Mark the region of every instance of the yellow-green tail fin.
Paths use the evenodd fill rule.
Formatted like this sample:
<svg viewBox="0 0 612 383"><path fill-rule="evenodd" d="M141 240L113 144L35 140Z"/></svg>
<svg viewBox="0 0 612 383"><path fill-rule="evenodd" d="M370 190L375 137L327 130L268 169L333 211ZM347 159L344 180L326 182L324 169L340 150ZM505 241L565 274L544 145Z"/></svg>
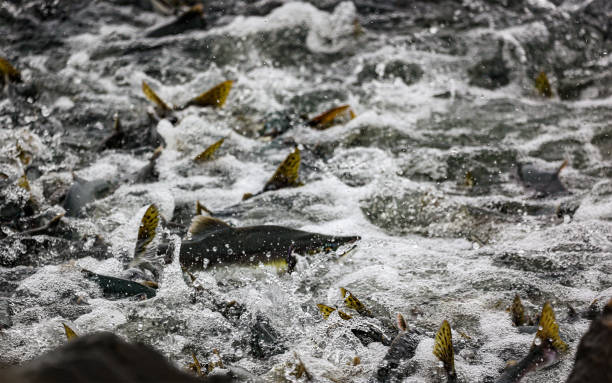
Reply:
<svg viewBox="0 0 612 383"><path fill-rule="evenodd" d="M552 92L550 83L545 72L540 72L538 76L536 77L535 82L535 87L538 92L540 95L548 98L552 97Z"/></svg>
<svg viewBox="0 0 612 383"><path fill-rule="evenodd" d="M354 296L351 292L342 287L340 289L341 293L344 298L345 304L350 308L362 314L366 315L370 314L369 310L360 302L358 298Z"/></svg>
<svg viewBox="0 0 612 383"><path fill-rule="evenodd" d="M205 92L194 98L187 103L187 106L193 105L205 107L206 106L218 107L219 108L223 106L229 94L233 84L233 80L227 80L217 85Z"/></svg>
<svg viewBox="0 0 612 383"><path fill-rule="evenodd" d="M11 65L9 61L2 57L0 57L0 73L1 73L5 76L11 81L15 81L16 82L21 81L21 75L20 73L16 68Z"/></svg>
<svg viewBox="0 0 612 383"><path fill-rule="evenodd" d="M301 160L300 150L296 147L294 151L288 155L284 161L279 166L273 175L264 187L264 191L280 189L284 187L297 186L298 184L299 169Z"/></svg>
<svg viewBox="0 0 612 383"><path fill-rule="evenodd" d="M322 315L323 315L324 319L328 319L331 314L332 313L337 310L335 308L321 304L317 304L317 306ZM349 315L339 310L338 309L338 314L342 319L347 320L353 318Z"/></svg>
<svg viewBox="0 0 612 383"><path fill-rule="evenodd" d="M444 320L436 335L433 353L443 364L448 376L455 376L454 353L452 342L452 337L451 328L447 320Z"/></svg>
<svg viewBox="0 0 612 383"><path fill-rule="evenodd" d="M194 370L198 376L204 376L204 373L202 372L202 368L200 363L195 354L195 353L192 352L192 357L194 361L194 362L189 365L189 369L190 368Z"/></svg>
<svg viewBox="0 0 612 383"><path fill-rule="evenodd" d="M145 81L143 81L142 84L142 90L146 97L148 99L152 102L159 108L164 111L170 111L170 107L155 93Z"/></svg>
<svg viewBox="0 0 612 383"><path fill-rule="evenodd" d="M351 105L341 105L343 106L336 107L326 111L308 121L308 123L313 129L323 130L331 127L336 119L346 113L347 113L350 119L354 119L355 115L350 106Z"/></svg>
<svg viewBox="0 0 612 383"><path fill-rule="evenodd" d="M512 319L512 321L515 326L519 326L523 325L527 323L527 318L524 311L524 307L520 298L517 293L514 298L513 302L510 308Z"/></svg>
<svg viewBox="0 0 612 383"><path fill-rule="evenodd" d="M65 329L65 334L67 339L70 340L77 338L78 338L78 336L69 326L64 323L63 322L64 331Z"/></svg>
<svg viewBox="0 0 612 383"><path fill-rule="evenodd" d="M547 301L544 305L541 313L538 330L534 339L532 347L538 346L545 342L550 342L555 349L561 352L567 351L568 347L566 343L562 341L559 335L559 327L555 317L554 311L551 304Z"/></svg>
<svg viewBox="0 0 612 383"><path fill-rule="evenodd" d="M138 232L138 236L135 249L135 259L145 254L147 250L148 245L152 242L155 237L158 224L159 224L159 211L155 204L151 204L147 209L141 220L141 223Z"/></svg>
<svg viewBox="0 0 612 383"><path fill-rule="evenodd" d="M223 143L225 138L223 138L218 141L214 143L197 156L194 159L195 162L203 162L210 161L213 157L215 153Z"/></svg>

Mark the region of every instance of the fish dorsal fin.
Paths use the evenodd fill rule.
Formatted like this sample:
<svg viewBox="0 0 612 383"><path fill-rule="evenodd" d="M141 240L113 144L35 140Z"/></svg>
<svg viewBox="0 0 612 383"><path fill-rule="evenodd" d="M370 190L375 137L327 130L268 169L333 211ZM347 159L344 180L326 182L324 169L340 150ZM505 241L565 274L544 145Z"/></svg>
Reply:
<svg viewBox="0 0 612 383"><path fill-rule="evenodd" d="M196 215L203 215L203 213L210 214L208 215L213 215L212 211L202 204L201 204L199 200L197 200L196 203Z"/></svg>
<svg viewBox="0 0 612 383"><path fill-rule="evenodd" d="M554 311L551 304L547 301L544 305L541 314L537 332L533 342L532 347L537 347L541 345L545 342L550 342L555 349L561 352L565 352L568 348L567 344L560 339L559 332L559 327L555 317Z"/></svg>
<svg viewBox="0 0 612 383"><path fill-rule="evenodd" d="M360 313L366 314L368 311L366 307L360 302L358 298L353 295L352 293L345 289L346 288L341 287L340 289L346 305L350 308Z"/></svg>
<svg viewBox="0 0 612 383"><path fill-rule="evenodd" d="M535 82L535 87L538 92L540 95L549 98L553 96L552 91L550 83L547 76L545 72L540 72L538 76L536 77Z"/></svg>
<svg viewBox="0 0 612 383"><path fill-rule="evenodd" d="M524 311L524 307L520 298L517 293L514 298L513 302L510 308L512 318L512 322L513 322L515 326L519 326L524 325L527 321Z"/></svg>
<svg viewBox="0 0 612 383"><path fill-rule="evenodd" d="M452 342L452 337L451 328L447 320L444 320L436 335L433 353L444 365L445 370L449 376L455 376L454 353Z"/></svg>
<svg viewBox="0 0 612 383"><path fill-rule="evenodd" d="M405 332L407 331L407 324L402 314L398 312L397 317L397 326L400 331Z"/></svg>
<svg viewBox="0 0 612 383"><path fill-rule="evenodd" d="M225 228L231 228L226 222L216 218L199 215L193 218L191 222L189 229L189 233L193 236L199 234L209 231Z"/></svg>
<svg viewBox="0 0 612 383"><path fill-rule="evenodd" d="M138 232L138 236L136 245L135 250L135 259L145 254L147 250L148 245L152 242L155 237L158 224L159 224L159 211L155 204L151 204L147 209L141 220L141 223Z"/></svg>
<svg viewBox="0 0 612 383"><path fill-rule="evenodd" d="M30 192L31 190L30 184L27 177L26 173L24 173L17 181L17 186L18 186L27 191Z"/></svg>
<svg viewBox="0 0 612 383"><path fill-rule="evenodd" d="M279 166L264 188L265 191L278 189L290 186L296 186L298 183L299 170L301 159L300 151L297 146L294 151L288 155L285 159Z"/></svg>
<svg viewBox="0 0 612 383"><path fill-rule="evenodd" d="M567 167L568 163L568 160L567 159L563 161L563 162L558 169L556 173L557 175L560 174L561 171L566 167Z"/></svg>
<svg viewBox="0 0 612 383"><path fill-rule="evenodd" d="M17 81L15 82L21 81L21 75L19 71L14 67L11 65L9 61L2 57L0 57L0 72L10 79L12 81Z"/></svg>
<svg viewBox="0 0 612 383"><path fill-rule="evenodd" d="M223 106L229 94L233 84L233 80L227 80L217 85L196 97L190 100L187 104L187 106L193 105L205 107L206 106L218 107L219 108Z"/></svg>
<svg viewBox="0 0 612 383"><path fill-rule="evenodd" d="M147 83L143 80L142 85L142 90L147 99L148 99L156 105L156 106L164 111L170 111L170 107L153 91Z"/></svg>
<svg viewBox="0 0 612 383"><path fill-rule="evenodd" d="M194 162L203 162L210 161L213 157L215 153L223 143L225 139L224 137L211 145L201 153L197 156L194 158Z"/></svg>
<svg viewBox="0 0 612 383"><path fill-rule="evenodd" d="M117 114L116 112L114 116L113 131L114 133L118 133L121 132L122 128L119 116L118 112Z"/></svg>
<svg viewBox="0 0 612 383"><path fill-rule="evenodd" d="M335 119L347 112L352 120L355 116L355 115L350 106L351 105L343 105L331 109L326 111L321 114L316 116L307 122L311 127L315 129L322 130L326 129L332 126Z"/></svg>
<svg viewBox="0 0 612 383"><path fill-rule="evenodd" d="M64 323L63 322L64 331L65 329L65 334L67 339L70 340L78 338L78 336L69 326Z"/></svg>

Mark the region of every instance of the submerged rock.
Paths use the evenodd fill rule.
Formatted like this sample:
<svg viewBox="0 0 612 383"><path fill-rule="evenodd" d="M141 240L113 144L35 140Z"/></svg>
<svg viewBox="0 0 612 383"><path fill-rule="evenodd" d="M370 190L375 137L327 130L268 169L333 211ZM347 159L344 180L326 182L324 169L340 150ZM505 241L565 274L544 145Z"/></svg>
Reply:
<svg viewBox="0 0 612 383"><path fill-rule="evenodd" d="M131 344L110 333L98 333L79 337L54 350L20 366L0 371L0 380L5 382L24 383L54 383L65 382L82 383L105 382L141 383L162 382L193 383L202 381L190 376L171 365L165 357L150 347L142 344ZM203 381L213 382L232 382L227 378L214 377Z"/></svg>

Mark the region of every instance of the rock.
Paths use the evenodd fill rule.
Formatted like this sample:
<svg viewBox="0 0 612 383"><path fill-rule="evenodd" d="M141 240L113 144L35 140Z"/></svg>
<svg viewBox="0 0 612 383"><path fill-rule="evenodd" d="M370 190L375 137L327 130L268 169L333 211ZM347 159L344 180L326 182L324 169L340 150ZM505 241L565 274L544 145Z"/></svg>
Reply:
<svg viewBox="0 0 612 383"><path fill-rule="evenodd" d="M179 370L168 362L165 357L153 349L145 345L127 343L112 333L98 333L79 337L58 348L20 366L14 367L0 371L0 381L19 383L55 383L63 382L84 383L107 382L130 383L173 382L180 383L203 382ZM203 380L209 382L229 382L232 380L222 376Z"/></svg>
<svg viewBox="0 0 612 383"><path fill-rule="evenodd" d="M587 332L582 338L577 350L573 369L566 383L595 382L604 383L608 383L612 382L612 369L610 369L610 361L612 361L612 300L610 300L604 310L603 315L592 322Z"/></svg>
<svg viewBox="0 0 612 383"><path fill-rule="evenodd" d="M498 53L492 57L481 61L467 71L470 78L469 84L472 85L488 89L495 89L510 84L510 70L505 62L502 54L503 42L500 41Z"/></svg>
<svg viewBox="0 0 612 383"><path fill-rule="evenodd" d="M412 63L406 63L400 60L393 60L386 64L383 76L383 78L387 79L396 78L400 78L406 85L410 85L415 83L421 79L424 73L420 66L416 64Z"/></svg>

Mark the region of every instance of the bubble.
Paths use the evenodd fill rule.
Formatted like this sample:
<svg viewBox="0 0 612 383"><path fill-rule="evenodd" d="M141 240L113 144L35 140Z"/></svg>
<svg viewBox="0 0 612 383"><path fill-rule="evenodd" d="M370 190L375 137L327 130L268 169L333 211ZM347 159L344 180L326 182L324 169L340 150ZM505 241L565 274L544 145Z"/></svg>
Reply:
<svg viewBox="0 0 612 383"><path fill-rule="evenodd" d="M541 345L542 344L542 340L538 337L537 336L534 340L534 344L537 346Z"/></svg>

